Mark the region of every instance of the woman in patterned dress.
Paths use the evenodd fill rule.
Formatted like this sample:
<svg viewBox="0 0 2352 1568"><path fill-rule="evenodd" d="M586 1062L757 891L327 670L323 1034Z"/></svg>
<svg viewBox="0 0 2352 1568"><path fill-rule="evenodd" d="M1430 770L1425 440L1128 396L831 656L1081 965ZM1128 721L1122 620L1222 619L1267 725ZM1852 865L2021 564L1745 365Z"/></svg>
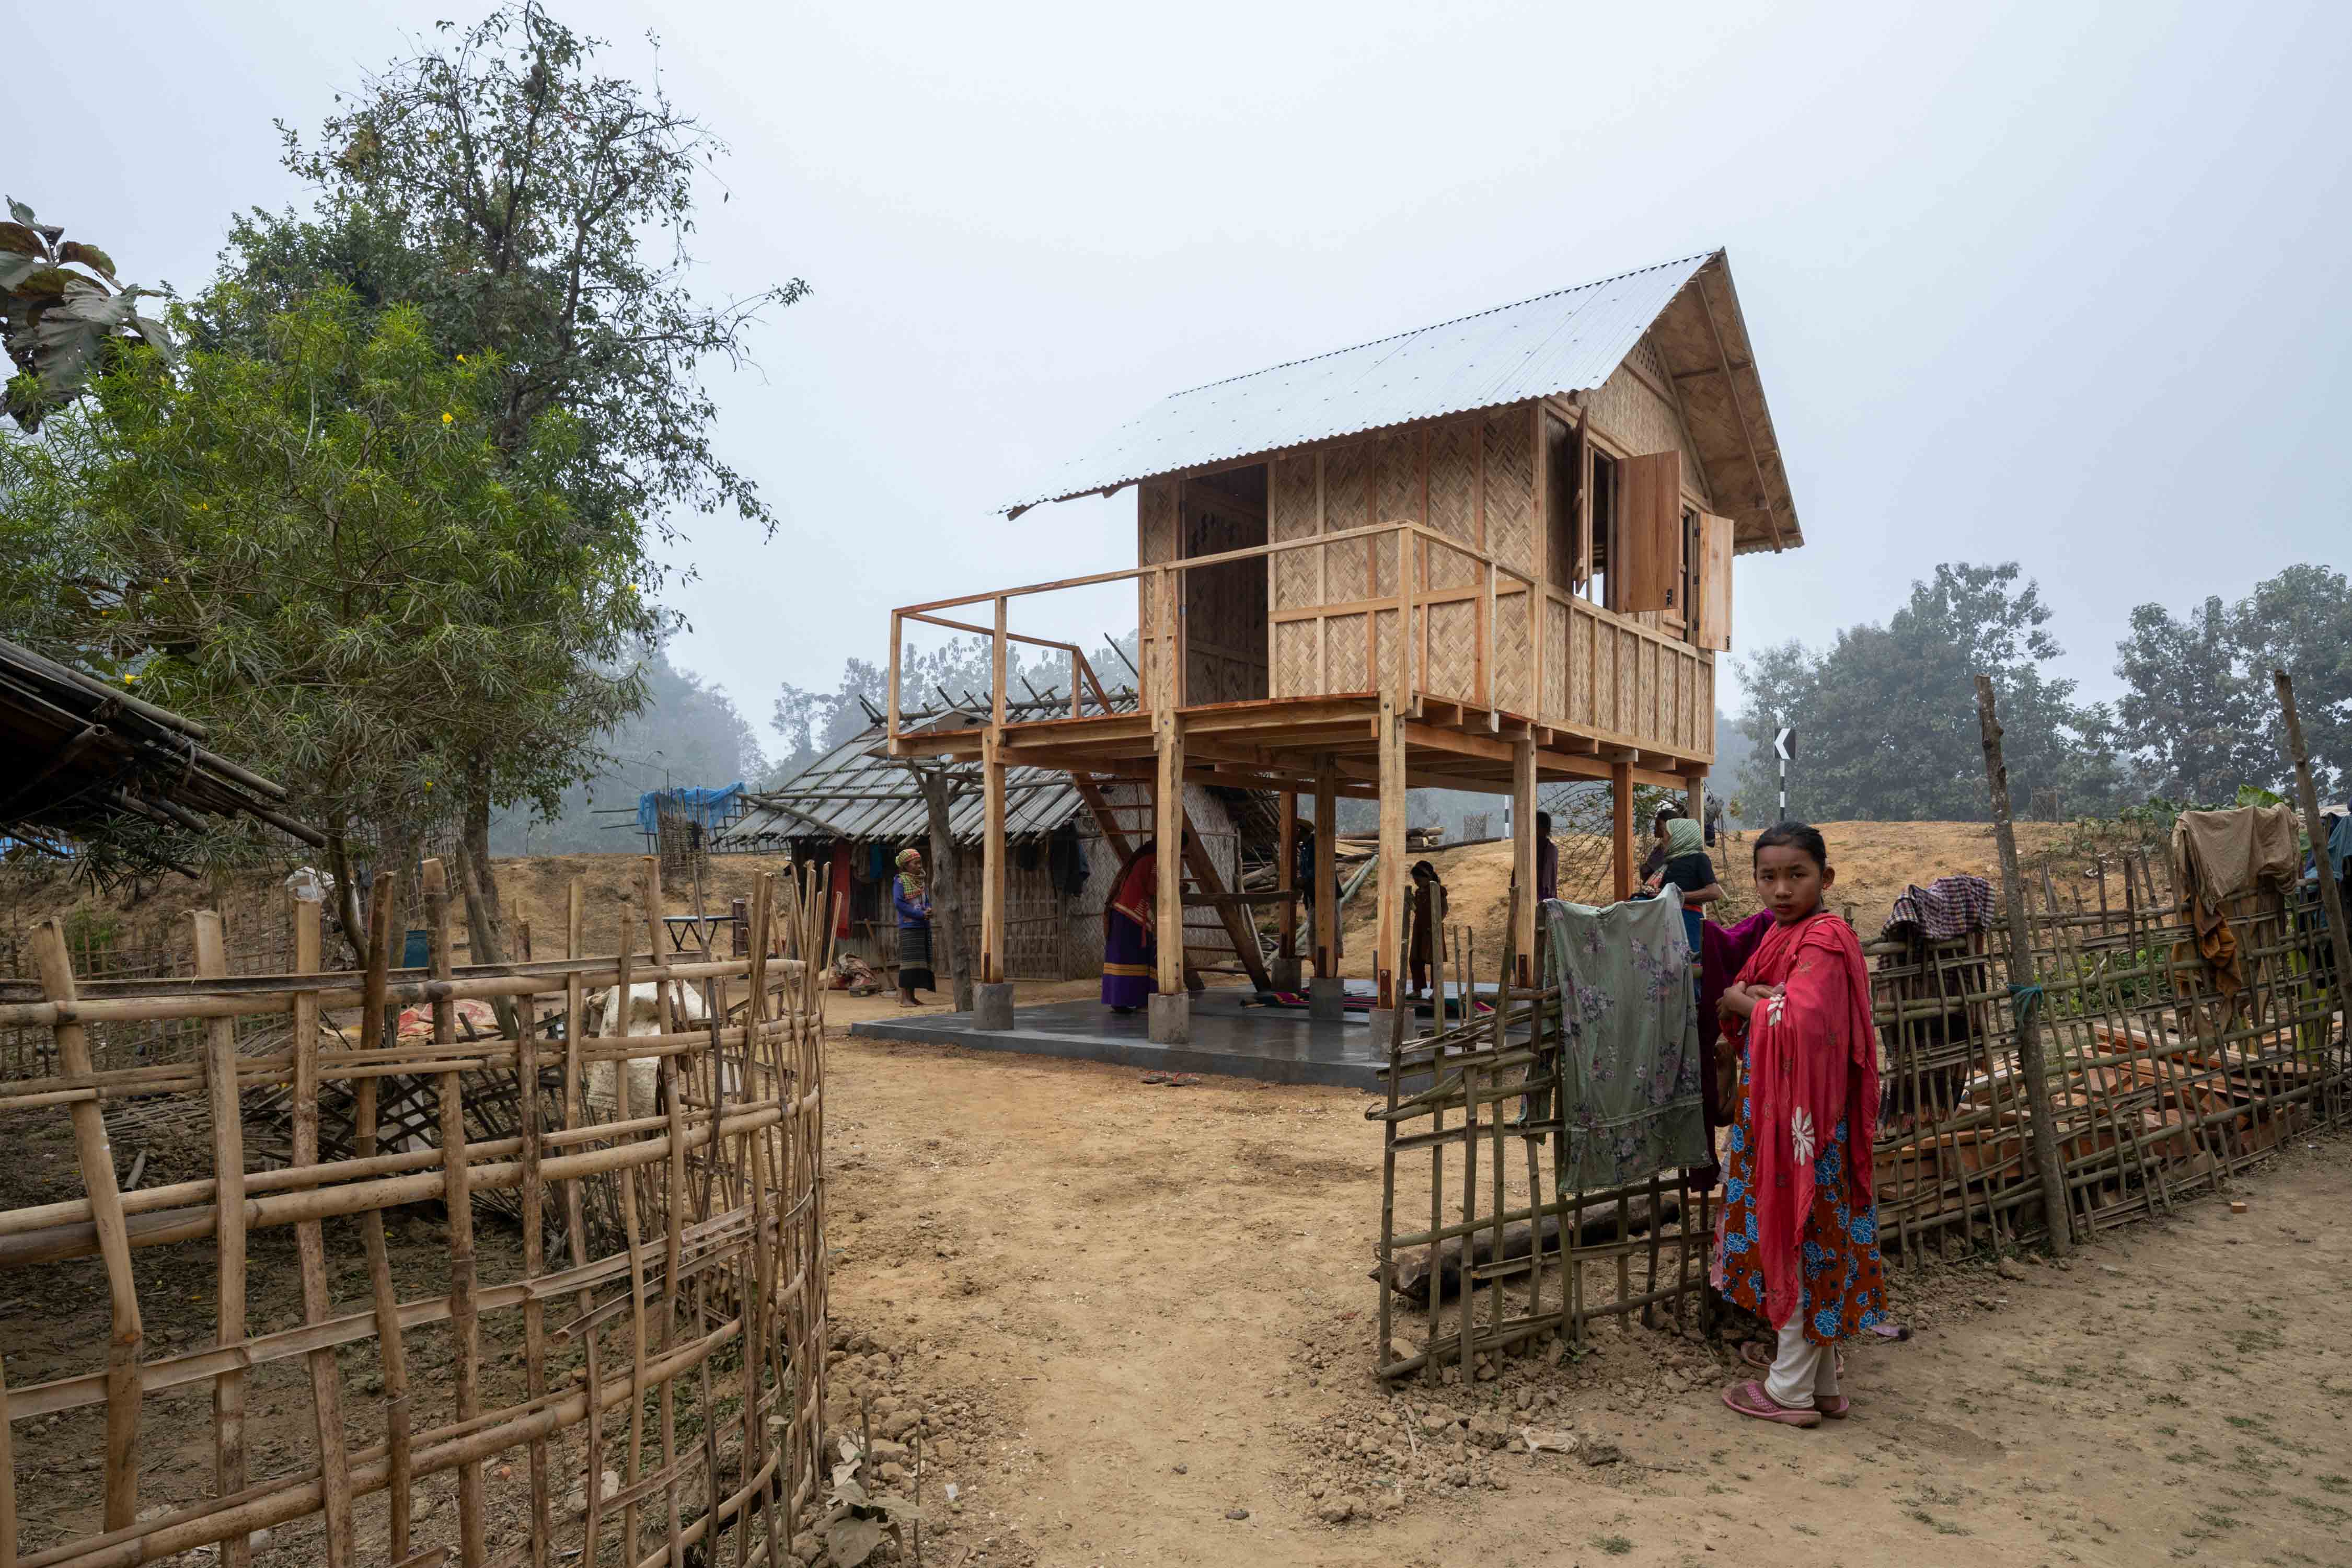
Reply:
<svg viewBox="0 0 2352 1568"><path fill-rule="evenodd" d="M1730 1140L1715 1268L1718 1289L1774 1328L1778 1339L1766 1378L1736 1383L1722 1395L1727 1407L1743 1415L1803 1427L1846 1416L1851 1406L1839 1384L1837 1343L1881 1321L1885 1308L1883 1270L1876 1237L1872 1153L1878 1097L1876 1043L1862 954L1853 929L1821 906L1834 877L1819 831L1789 822L1769 829L1754 841L1756 885L1775 922L1718 1005L1727 1035L1745 1040L1748 1088Z"/></svg>

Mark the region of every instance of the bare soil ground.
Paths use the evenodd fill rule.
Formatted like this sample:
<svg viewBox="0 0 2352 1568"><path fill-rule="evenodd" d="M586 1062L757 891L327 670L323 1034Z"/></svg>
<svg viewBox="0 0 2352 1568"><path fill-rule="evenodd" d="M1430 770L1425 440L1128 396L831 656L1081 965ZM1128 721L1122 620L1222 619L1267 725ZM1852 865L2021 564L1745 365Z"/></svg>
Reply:
<svg viewBox="0 0 2352 1568"><path fill-rule="evenodd" d="M1848 1372L1856 1415L1808 1433L1737 1418L1717 1399L1734 1372L1727 1349L1664 1331L1605 1329L1589 1358L1507 1360L1494 1382L1381 1390L1370 1373L1374 1288L1366 1277L1380 1212L1379 1143L1355 1092L1212 1079L1192 1088L1146 1087L1119 1068L845 1039L833 1047L829 1097L835 1316L894 1348L892 1396L941 1413L928 1489L953 1480L958 1496L927 1548L940 1563L1693 1564L1728 1561L1895 1565L1936 1555L1993 1563L2352 1563L2352 1458L2347 1452L2349 1142L2298 1146L2234 1189L2249 1214L2213 1201L2081 1249L2066 1270L2032 1259L1891 1268L1895 1307L1916 1338L1857 1347ZM1475 1417L1581 1437L1577 1455L1486 1449L1466 1424ZM836 1419L856 1407L836 1384Z"/></svg>

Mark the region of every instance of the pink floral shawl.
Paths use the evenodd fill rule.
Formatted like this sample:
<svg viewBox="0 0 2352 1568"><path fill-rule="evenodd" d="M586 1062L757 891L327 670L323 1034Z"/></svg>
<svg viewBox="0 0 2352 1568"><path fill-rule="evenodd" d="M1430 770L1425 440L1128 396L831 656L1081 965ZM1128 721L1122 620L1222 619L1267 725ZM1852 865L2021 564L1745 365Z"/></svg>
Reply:
<svg viewBox="0 0 2352 1568"><path fill-rule="evenodd" d="M1799 923L1773 926L1738 974L1739 982L1781 987L1780 994L1759 1003L1749 1019L1727 1025L1744 1033L1748 1064L1748 1099L1753 1200L1767 1319L1784 1327L1799 1298L1800 1250L1815 1189L1815 1162L1842 1121L1846 1126L1847 1197L1854 1212L1867 1212L1874 1202L1872 1153L1879 1094L1875 1041L1866 972L1854 931L1833 914L1820 910Z"/></svg>

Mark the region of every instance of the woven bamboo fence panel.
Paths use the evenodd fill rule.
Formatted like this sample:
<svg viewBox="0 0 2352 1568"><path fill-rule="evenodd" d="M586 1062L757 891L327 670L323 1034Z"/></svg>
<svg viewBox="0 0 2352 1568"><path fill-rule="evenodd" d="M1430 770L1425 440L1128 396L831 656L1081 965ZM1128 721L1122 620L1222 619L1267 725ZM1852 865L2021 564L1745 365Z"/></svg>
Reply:
<svg viewBox="0 0 2352 1568"><path fill-rule="evenodd" d="M0 1275L17 1298L104 1303L108 1329L47 1358L7 1342L0 1447L0 1559L19 1568L121 1568L200 1552L208 1562L488 1565L773 1561L821 1506L826 1289L822 1163L823 973L832 921L822 876L759 879L747 958L672 953L661 932L658 863L647 857L619 919L624 952L453 970L441 862L424 863L429 968L390 968L394 875L375 883L366 971L320 973L318 905L295 903L291 973L227 974L216 916L191 915L196 973L138 981L81 981L55 923L35 932L40 983L0 989L0 1026L49 1030L58 1071L0 1087L20 1138L39 1138L41 1118L70 1121L72 1182L47 1202L0 1209ZM110 1111L178 1098L205 1107L211 1154L193 1178L127 1189L106 1131ZM184 1061L99 1070L89 1061L94 1026L169 1019L195 1023L204 1048ZM654 1035L591 1038L591 994L652 980L660 999ZM511 1000L514 1030L460 1039L460 1004ZM600 1183L615 1194L616 1238L583 1222L584 1193ZM342 1095L351 1106L344 1146L325 1146L320 1106ZM431 1008L429 1039L386 1026L401 1005ZM609 1119L591 1109L586 1080L602 1065L615 1083ZM672 1018L680 987L702 993L707 1022ZM583 884L573 882L568 924L573 954L585 929ZM245 1101L257 1093L278 1105L249 1140ZM652 1100L632 1104L630 1064L651 1069ZM282 1162L257 1152L283 1121Z"/></svg>
<svg viewBox="0 0 2352 1568"><path fill-rule="evenodd" d="M1535 413L1523 408L1489 416L1484 422L1484 457L1481 482L1484 540L1488 554L1506 564L1531 574L1536 567Z"/></svg>
<svg viewBox="0 0 2352 1568"><path fill-rule="evenodd" d="M2305 1131L2345 1120L2352 1062L2330 989L2333 964L2315 903L2276 890L2246 895L2225 910L2238 947L2241 986L2226 995L2143 856L2100 867L2098 908L2060 895L2047 876L2027 894L2032 935L2030 974L2012 974L1998 938L1990 953L1981 936L1946 943L1869 942L1885 1099L1877 1153L1882 1238L1910 1253L2011 1240L2044 1227L2039 1186L2030 1174L2031 1118L2051 1117L2078 1233L2169 1211ZM2046 1111L2027 1102L2018 1050L2012 983L2042 986L2042 1036L2053 1093Z"/></svg>
<svg viewBox="0 0 2352 1568"><path fill-rule="evenodd" d="M2352 1120L2352 1060L2326 931L2311 892L2259 891L2228 907L2241 984L2225 992L2142 854L2099 865L2098 904L2059 893L2046 874L2029 893L2031 951L2014 973L1999 931L1937 942L1866 942L1879 1042L1883 1102L1874 1153L1880 1245L1904 1260L2034 1239L2049 1224L2031 1153L2034 1118L2051 1120L2076 1235L2172 1212L2302 1133ZM1594 1321L1717 1311L1706 1278L1714 1216L1683 1170L1607 1193L1559 1195L1552 1181L1566 1157L1555 997L1506 982L1482 996L1499 1010L1390 1048L1388 1103L1366 1113L1383 1131L1385 1153L1376 1368L1384 1378L1456 1366L1469 1378L1478 1357L1549 1332L1581 1343ZM2038 985L2049 1102L2033 1104L2020 1058L2016 988ZM1454 979L1466 984L1473 965L1454 932Z"/></svg>
<svg viewBox="0 0 2352 1568"><path fill-rule="evenodd" d="M1375 1367L1383 1379L1455 1367L1465 1383L1475 1377L1477 1360L1548 1333L1582 1346L1601 1325L1713 1324L1706 1267L1713 1235L1715 1194L1696 1190L1691 1171L1662 1171L1639 1183L1601 1190L1559 1190L1558 1175L1570 1163L1558 996L1513 984L1516 954L1503 951L1494 989L1479 994L1489 1012L1407 1043L1400 1033L1389 1043L1386 1102L1365 1112L1383 1131L1383 1208L1373 1278L1379 1296ZM1444 974L1467 995L1479 960L1465 927L1446 932Z"/></svg>

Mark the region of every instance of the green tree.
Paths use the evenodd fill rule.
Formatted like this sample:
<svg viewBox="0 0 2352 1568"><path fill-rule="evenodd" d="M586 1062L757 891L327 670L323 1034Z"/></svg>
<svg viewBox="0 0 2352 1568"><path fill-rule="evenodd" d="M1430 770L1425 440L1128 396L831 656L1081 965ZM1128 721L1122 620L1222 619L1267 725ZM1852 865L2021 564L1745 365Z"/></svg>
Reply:
<svg viewBox="0 0 2352 1568"><path fill-rule="evenodd" d="M789 305L806 291L797 279L718 304L700 301L688 285L698 186L727 149L706 125L674 104L659 86L598 72L599 40L572 32L533 1L505 5L471 28L441 23L438 43L373 75L310 143L284 127L287 167L317 188L311 214L251 212L235 225L224 260L232 285L207 299L195 315L209 342L255 345L264 321L324 285L349 288L366 306L409 306L444 352L492 362L481 388L486 437L494 451L517 460L548 416L568 415L572 448L552 480L566 497L572 530L649 591L662 584L646 531L671 534L673 511L729 510L771 531L774 520L752 484L719 456L709 437L717 405L698 374L706 360L745 361L748 330L764 309ZM523 798L552 806L562 788L595 763L597 724L558 737L500 720L452 735L466 842L483 861L493 807ZM614 689L583 645L559 709L598 706ZM525 593L510 602L518 627L551 618Z"/></svg>
<svg viewBox="0 0 2352 1568"><path fill-rule="evenodd" d="M2279 770L2263 757L2263 704L2241 666L2242 649L2231 614L2219 596L2210 596L2187 620L2178 619L2158 604L2142 604L2132 612L2130 636L2117 645L2116 674L2128 687L2117 707L2120 737L2141 759L2156 795L2205 805L2227 802L2241 782L2274 780Z"/></svg>
<svg viewBox="0 0 2352 1568"><path fill-rule="evenodd" d="M1870 624L1841 630L1832 647L1816 654L1797 642L1761 650L1739 667L1750 700L1742 726L1755 747L1738 778L1739 792L1754 802L1778 802L1778 761L1769 742L1782 724L1797 729L1801 760L1790 770L1790 814L1817 820L1980 820L1989 812L1973 685L1976 673L1990 674L1996 688L2013 788L2022 799L2037 788L2055 788L2071 809L2105 809L2120 800L2126 782L2112 741L2112 718L2103 707L2074 702L2075 682L2052 676L2042 668L2063 651L2046 628L2052 614L2015 563L1989 566L1941 563L1883 626Z"/></svg>
<svg viewBox="0 0 2352 1568"><path fill-rule="evenodd" d="M52 416L41 438L0 442L0 626L45 651L116 671L142 695L209 725L225 749L294 791L290 809L328 833L347 930L360 930L352 872L356 851L372 841L401 845L446 812L444 803L469 738L496 729L567 747L642 698L638 675L582 674L583 651L608 669L625 653L625 628L649 634L646 570L628 551L578 525L562 479L579 454L577 423L559 410L542 414L510 448L494 441L499 365L443 353L415 310L397 307L372 319L346 292L326 289L268 323L263 354L196 348L174 374L144 349L118 358L89 399Z"/></svg>
<svg viewBox="0 0 2352 1568"><path fill-rule="evenodd" d="M2283 791L2290 786L2281 745L2282 719L2272 692L2270 671L2284 668L2294 680L2299 718L2317 783L2324 794L2339 794L2352 785L2352 586L2345 574L2315 564L2296 564L2257 584L2250 596L2234 606L2231 619L2234 637L2262 714L2266 769L2249 776L2273 778Z"/></svg>
<svg viewBox="0 0 2352 1568"><path fill-rule="evenodd" d="M168 331L137 310L143 289L118 283L114 260L97 246L65 239L61 226L40 224L30 207L11 197L8 221L0 222L0 340L18 372L0 397L0 406L27 433L37 430L45 415L80 394L119 344L143 343L169 356L176 351Z"/></svg>

